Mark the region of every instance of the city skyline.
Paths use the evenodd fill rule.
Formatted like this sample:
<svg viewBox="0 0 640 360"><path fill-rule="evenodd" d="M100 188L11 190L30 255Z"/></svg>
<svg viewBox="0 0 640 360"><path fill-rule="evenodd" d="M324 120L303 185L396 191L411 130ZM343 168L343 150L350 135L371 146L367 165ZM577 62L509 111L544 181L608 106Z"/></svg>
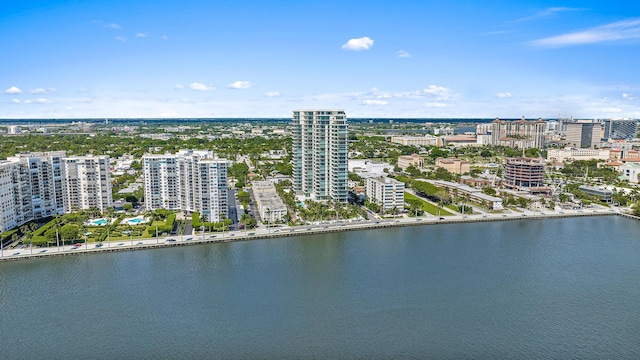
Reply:
<svg viewBox="0 0 640 360"><path fill-rule="evenodd" d="M399 3L348 1L262 3L255 1L213 3L197 0L186 3L138 1L95 2L42 1L0 4L0 37L5 55L0 80L0 118L169 117L289 117L293 108L344 108L352 117L517 118L557 117L602 118L640 117L640 77L632 71L640 37L640 16L638 6L597 1L556 3L551 1L517 3L502 1L480 4L403 1Z"/></svg>

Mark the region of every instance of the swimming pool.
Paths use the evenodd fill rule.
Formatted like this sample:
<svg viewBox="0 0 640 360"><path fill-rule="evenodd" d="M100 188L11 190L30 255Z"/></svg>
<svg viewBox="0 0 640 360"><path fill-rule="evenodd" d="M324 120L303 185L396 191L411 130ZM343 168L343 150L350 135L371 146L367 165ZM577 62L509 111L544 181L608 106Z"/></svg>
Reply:
<svg viewBox="0 0 640 360"><path fill-rule="evenodd" d="M126 219L123 222L130 225L137 225L143 223L147 223L145 222L149 221L142 216L140 216L138 217Z"/></svg>
<svg viewBox="0 0 640 360"><path fill-rule="evenodd" d="M107 219L101 218L103 219L98 219L92 220L91 219L90 224L96 226L100 226L104 225L108 222Z"/></svg>

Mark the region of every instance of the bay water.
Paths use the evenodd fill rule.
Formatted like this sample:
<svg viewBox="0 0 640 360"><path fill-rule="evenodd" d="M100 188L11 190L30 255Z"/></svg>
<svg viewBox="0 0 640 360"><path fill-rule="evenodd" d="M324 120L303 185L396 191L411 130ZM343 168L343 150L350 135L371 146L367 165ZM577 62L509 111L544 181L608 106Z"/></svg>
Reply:
<svg viewBox="0 0 640 360"><path fill-rule="evenodd" d="M121 359L370 358L640 358L640 222L620 217L595 217L418 226L315 235L231 243L199 245L129 252L83 255L0 263L0 357L7 359Z"/></svg>

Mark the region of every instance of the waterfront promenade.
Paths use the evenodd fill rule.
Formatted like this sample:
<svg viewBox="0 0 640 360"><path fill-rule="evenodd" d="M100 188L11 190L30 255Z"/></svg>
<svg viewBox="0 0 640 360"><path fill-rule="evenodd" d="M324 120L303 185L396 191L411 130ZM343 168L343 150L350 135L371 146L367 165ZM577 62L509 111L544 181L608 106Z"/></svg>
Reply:
<svg viewBox="0 0 640 360"><path fill-rule="evenodd" d="M633 217L616 209L606 208L553 211L547 210L537 211L525 210L521 212L500 213L500 214L487 213L468 215L459 215L440 217L430 215L417 217L401 217L390 219L379 219L355 221L328 221L299 226L260 227L255 229L224 232L197 234L186 236L167 236L149 239L108 241L101 243L94 243L48 247L40 248L4 249L0 255L0 261L10 261L81 254L91 254L118 251L128 251L208 243L256 240L268 238L316 234L392 227L494 221L523 220L542 220L550 218L617 215Z"/></svg>

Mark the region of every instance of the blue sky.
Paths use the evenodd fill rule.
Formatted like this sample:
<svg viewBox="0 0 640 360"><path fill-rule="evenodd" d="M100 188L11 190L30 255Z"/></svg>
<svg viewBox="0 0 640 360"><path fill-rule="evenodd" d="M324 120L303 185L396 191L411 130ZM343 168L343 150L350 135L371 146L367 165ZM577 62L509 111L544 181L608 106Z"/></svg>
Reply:
<svg viewBox="0 0 640 360"><path fill-rule="evenodd" d="M0 6L0 42L2 50L0 77L0 118L165 117L290 117L291 110L303 108L345 108L349 117L476 117L527 118L569 116L584 118L640 118L640 73L637 69L640 52L640 5L634 2L574 1L399 1L232 1L212 0L152 1L118 0L30 1L1 1Z"/></svg>

